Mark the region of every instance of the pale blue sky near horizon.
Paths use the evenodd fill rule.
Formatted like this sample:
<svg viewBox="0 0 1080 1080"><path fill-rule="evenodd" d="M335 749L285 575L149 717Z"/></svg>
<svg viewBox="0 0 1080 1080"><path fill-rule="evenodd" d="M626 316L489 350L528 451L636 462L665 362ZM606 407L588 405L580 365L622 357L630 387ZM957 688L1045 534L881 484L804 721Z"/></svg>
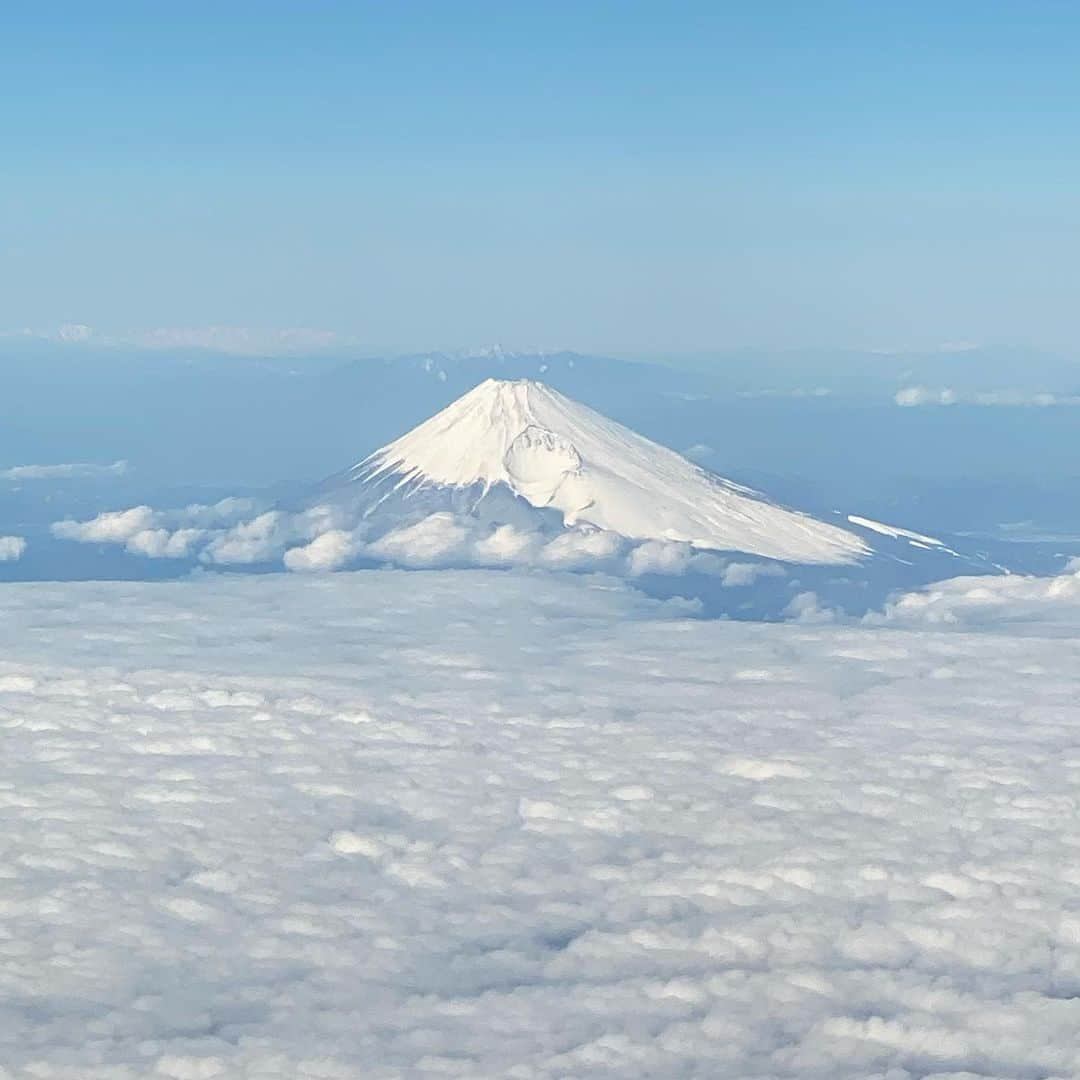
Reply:
<svg viewBox="0 0 1080 1080"><path fill-rule="evenodd" d="M380 346L453 347L500 342L643 354L743 347L931 348L946 341L1003 342L1080 352L1075 254L1080 226L1080 8L1062 3L776 3L368 3L80 4L6 4L0 38L0 331L77 322L108 330L219 325L327 328Z"/></svg>

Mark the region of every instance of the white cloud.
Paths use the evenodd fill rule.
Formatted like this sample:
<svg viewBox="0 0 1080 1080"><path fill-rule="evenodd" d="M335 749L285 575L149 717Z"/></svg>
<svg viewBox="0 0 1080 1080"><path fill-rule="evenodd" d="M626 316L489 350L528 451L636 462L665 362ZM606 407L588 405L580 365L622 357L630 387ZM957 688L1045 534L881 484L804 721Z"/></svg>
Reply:
<svg viewBox="0 0 1080 1080"><path fill-rule="evenodd" d="M89 463L41 464L18 465L0 471L0 479L11 481L49 481L71 479L99 480L116 478L126 475L130 468L126 461L121 460L108 465Z"/></svg>
<svg viewBox="0 0 1080 1080"><path fill-rule="evenodd" d="M195 547L206 535L203 529L185 528L171 532L166 528L140 530L126 541L126 548L132 553L151 558L186 558L191 556Z"/></svg>
<svg viewBox="0 0 1080 1080"><path fill-rule="evenodd" d="M212 542L225 534L226 527L252 513L257 504L251 499L230 497L211 505L194 504L181 508L159 511L145 505L117 511L106 511L87 521L64 520L53 524L50 529L56 538L82 543L110 544L123 545L132 554L153 558L181 558L191 556L199 545Z"/></svg>
<svg viewBox="0 0 1080 1080"><path fill-rule="evenodd" d="M895 403L901 407L942 406L964 404L991 407L1063 407L1080 405L1080 395L1060 394L1045 392L1034 393L1011 391L978 392L962 395L951 389L932 389L920 386L902 388L894 396Z"/></svg>
<svg viewBox="0 0 1080 1080"><path fill-rule="evenodd" d="M627 555L625 571L631 577L639 577L646 574L679 575L693 573L718 577L724 587L750 586L761 577L782 577L787 573L779 564L767 562L747 562L729 561L717 554L697 549L689 544L672 541L645 541L634 546Z"/></svg>
<svg viewBox="0 0 1080 1080"><path fill-rule="evenodd" d="M487 536L476 541L473 550L478 562L483 565L496 564L528 564L534 561L543 539L537 534L520 529L510 524L503 524L498 526Z"/></svg>
<svg viewBox="0 0 1080 1080"><path fill-rule="evenodd" d="M677 543L666 543L662 541L646 541L633 548L628 555L628 568L630 575L636 577L645 574L681 574L686 572L694 555L694 550L689 544Z"/></svg>
<svg viewBox="0 0 1080 1080"><path fill-rule="evenodd" d="M1050 626L1063 623L1080 629L1080 565L1071 560L1063 574L1047 577L1016 575L953 578L890 599L883 612L866 615L867 623L933 627L1024 624L1034 624L1044 631Z"/></svg>
<svg viewBox="0 0 1080 1080"><path fill-rule="evenodd" d="M614 533L586 527L549 532L533 531L509 524L492 525L441 511L371 538L368 523L357 523L338 509L322 505L297 513L271 509L250 517L255 505L251 500L231 498L215 504L160 511L144 506L105 512L87 521L61 521L51 526L55 537L83 543L121 544L132 555L153 558L197 558L205 564L233 566L281 561L291 571L332 571L350 567L360 559L411 568L494 566L603 571L620 576L703 574L718 577L726 587L750 586L761 577L785 576L785 570L777 563L736 561L674 541L630 541Z"/></svg>
<svg viewBox="0 0 1080 1080"><path fill-rule="evenodd" d="M248 521L241 522L213 538L202 553L202 558L208 562L226 565L235 564L248 564L273 560L280 556L293 533L289 516L280 511L267 511Z"/></svg>
<svg viewBox="0 0 1080 1080"><path fill-rule="evenodd" d="M833 610L823 607L817 594L811 591L804 591L795 595L784 610L784 615L795 622L805 624L821 624L834 622L838 615Z"/></svg>
<svg viewBox="0 0 1080 1080"><path fill-rule="evenodd" d="M9 562L18 561L26 551L27 545L25 537L8 535L0 537L0 562Z"/></svg>
<svg viewBox="0 0 1080 1080"><path fill-rule="evenodd" d="M93 331L88 325L82 324L65 324L60 326L56 332L57 339L66 343L81 343L89 341L93 336Z"/></svg>
<svg viewBox="0 0 1080 1080"><path fill-rule="evenodd" d="M295 572L320 572L337 570L348 564L356 556L362 545L355 534L347 530L333 529L319 535L306 545L295 547L286 551L283 558L286 568Z"/></svg>
<svg viewBox="0 0 1080 1080"><path fill-rule="evenodd" d="M972 400L979 405L988 406L1023 407L1027 406L1042 407L1073 406L1080 405L1080 395L1064 395L1045 392L1032 394L1008 392L977 393Z"/></svg>
<svg viewBox="0 0 1080 1080"><path fill-rule="evenodd" d="M234 496L225 498L213 504L192 504L182 508L163 512L164 520L174 525L186 525L208 529L224 526L243 521L260 507L255 499Z"/></svg>
<svg viewBox="0 0 1080 1080"><path fill-rule="evenodd" d="M71 540L82 543L124 544L137 534L153 528L159 519L151 507L141 505L124 510L104 512L92 519L84 522L66 520L53 524L52 531L57 538Z"/></svg>
<svg viewBox="0 0 1080 1080"><path fill-rule="evenodd" d="M567 530L545 544L540 554L541 562L562 568L569 568L608 562L624 550L627 542L618 534L598 529Z"/></svg>
<svg viewBox="0 0 1080 1080"><path fill-rule="evenodd" d="M313 352L359 344L359 338L329 330L306 327L283 328L226 326L166 327L105 331L83 324L72 323L49 329L27 329L0 334L0 338L27 338L79 346L83 345L151 349L198 349L242 356L285 355Z"/></svg>
<svg viewBox="0 0 1080 1080"><path fill-rule="evenodd" d="M731 562L724 567L722 575L722 583L727 587L744 587L751 586L761 578L766 577L770 578L786 576L787 571L780 565L775 563L749 562Z"/></svg>
<svg viewBox="0 0 1080 1080"><path fill-rule="evenodd" d="M427 566L446 563L464 557L466 543L470 537L468 531L451 513L433 513L415 524L392 530L368 546L367 552L374 557L413 566Z"/></svg>
<svg viewBox="0 0 1080 1080"><path fill-rule="evenodd" d="M894 396L895 403L902 407L914 407L930 405L948 406L956 404L958 400L956 392L951 389L934 390L920 386L902 388Z"/></svg>
<svg viewBox="0 0 1080 1080"><path fill-rule="evenodd" d="M199 556L203 562L230 565L270 562L282 559L287 550L297 545L308 545L324 534L343 531L343 517L332 507L319 506L295 513L278 510L266 511L248 521L234 511L233 517L240 516L241 520L227 529L207 532L211 539ZM328 559L336 546L340 550L339 540L333 538L320 547L295 557L292 569L316 569L315 565L306 565L312 560ZM358 548L362 527L352 531ZM322 569L332 569L328 562Z"/></svg>
<svg viewBox="0 0 1080 1080"><path fill-rule="evenodd" d="M12 1076L128 1080L151 1076L284 1078L721 1076L781 1079L1080 1076L1075 983L1080 962L1077 708L1080 686L1074 638L847 626L750 625L680 620L608 579L449 571L203 579L167 587L142 583L33 584L9 591L0 628L0 803L4 808L3 906L11 996L34 1007L8 1010L0 1040Z"/></svg>

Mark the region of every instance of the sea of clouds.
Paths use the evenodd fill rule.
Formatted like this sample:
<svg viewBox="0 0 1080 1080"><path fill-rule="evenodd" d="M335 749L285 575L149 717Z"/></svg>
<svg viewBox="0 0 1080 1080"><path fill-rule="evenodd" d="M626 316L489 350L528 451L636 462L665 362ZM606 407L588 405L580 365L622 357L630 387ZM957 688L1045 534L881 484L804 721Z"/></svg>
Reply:
<svg viewBox="0 0 1080 1080"><path fill-rule="evenodd" d="M181 582L5 585L0 633L0 843L0 1077L73 1080L484 1077L1066 1078L1080 1075L1080 605L1072 586L1020 582L1010 600L973 595L988 579L949 583L879 613L878 625L760 624L700 621L605 577L475 571L197 578Z"/></svg>

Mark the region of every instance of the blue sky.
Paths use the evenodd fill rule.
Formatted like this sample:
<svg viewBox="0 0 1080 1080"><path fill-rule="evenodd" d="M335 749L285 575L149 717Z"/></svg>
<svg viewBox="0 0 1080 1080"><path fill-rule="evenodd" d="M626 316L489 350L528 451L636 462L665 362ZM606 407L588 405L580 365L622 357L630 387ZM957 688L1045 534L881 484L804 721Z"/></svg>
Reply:
<svg viewBox="0 0 1080 1080"><path fill-rule="evenodd" d="M1065 3L841 4L549 3L15 4L6 7L0 54L0 330L79 322L110 330L217 325L328 328L378 346L453 347L492 342L659 354L747 346L913 348L958 341L1022 343L1071 350L1080 347L1075 254L1080 233L1080 11Z"/></svg>

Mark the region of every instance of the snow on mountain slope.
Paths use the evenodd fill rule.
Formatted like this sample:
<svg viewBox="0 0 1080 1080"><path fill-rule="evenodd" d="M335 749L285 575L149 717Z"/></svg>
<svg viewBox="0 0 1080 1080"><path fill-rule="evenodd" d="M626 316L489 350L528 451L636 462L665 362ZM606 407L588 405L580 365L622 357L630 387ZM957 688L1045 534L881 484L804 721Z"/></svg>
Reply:
<svg viewBox="0 0 1080 1080"><path fill-rule="evenodd" d="M862 516L849 514L847 518L848 522L876 533L894 539L904 539L917 546L936 548L945 548L943 542L936 538L896 526L885 524Z"/></svg>
<svg viewBox="0 0 1080 1080"><path fill-rule="evenodd" d="M371 502L369 514L389 498L413 498L423 493L476 491L476 502L497 489L507 489L534 508L559 512L564 526L601 529L632 539L684 542L702 549L743 552L794 563L847 564L870 554L870 548L851 532L774 504L749 489L712 475L688 460L538 382L489 379L407 434L382 448L337 479L332 497Z"/></svg>

